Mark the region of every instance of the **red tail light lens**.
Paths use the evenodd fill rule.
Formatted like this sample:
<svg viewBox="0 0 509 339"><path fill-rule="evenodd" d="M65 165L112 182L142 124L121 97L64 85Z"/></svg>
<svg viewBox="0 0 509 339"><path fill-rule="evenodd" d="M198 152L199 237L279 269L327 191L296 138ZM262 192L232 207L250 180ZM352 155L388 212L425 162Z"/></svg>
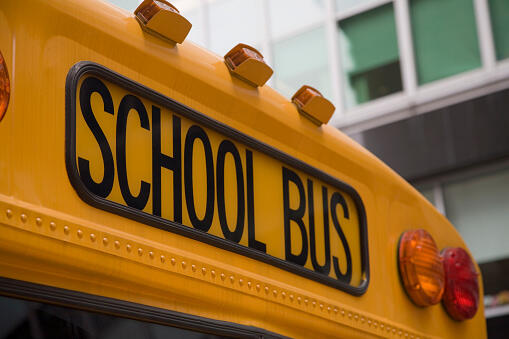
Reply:
<svg viewBox="0 0 509 339"><path fill-rule="evenodd" d="M479 304L479 294L478 273L476 272L474 264L468 253L463 248L445 248L442 252L445 274L446 278L445 291L443 297L443 303L447 311L453 319L461 321L472 318L476 314Z"/></svg>
<svg viewBox="0 0 509 339"><path fill-rule="evenodd" d="M6 112L9 101L10 95L10 83L6 65L3 56L0 51L0 122Z"/></svg>

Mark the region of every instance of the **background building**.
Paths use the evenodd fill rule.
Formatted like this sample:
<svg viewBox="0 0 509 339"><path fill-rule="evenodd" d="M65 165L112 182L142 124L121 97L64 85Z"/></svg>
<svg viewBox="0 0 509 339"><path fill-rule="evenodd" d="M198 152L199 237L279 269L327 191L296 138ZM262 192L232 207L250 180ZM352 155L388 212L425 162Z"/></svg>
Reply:
<svg viewBox="0 0 509 339"><path fill-rule="evenodd" d="M509 288L509 0L172 0L173 4L194 24L188 39L217 53L223 55L239 42L250 44L260 50L275 72L269 84L288 98L303 84L308 84L318 89L335 103L336 112L330 123L339 128L377 155L409 181L455 225L467 243L483 272L487 306L493 306L486 310L491 337L508 330L509 298L501 292ZM108 0L132 12L138 4L139 0Z"/></svg>

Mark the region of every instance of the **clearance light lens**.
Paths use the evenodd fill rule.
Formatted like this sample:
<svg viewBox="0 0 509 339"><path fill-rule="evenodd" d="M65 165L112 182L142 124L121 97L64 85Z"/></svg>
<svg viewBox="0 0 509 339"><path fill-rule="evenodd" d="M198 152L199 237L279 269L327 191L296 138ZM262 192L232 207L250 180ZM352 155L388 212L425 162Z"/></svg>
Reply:
<svg viewBox="0 0 509 339"><path fill-rule="evenodd" d="M1 121L7 109L9 101L10 95L10 83L7 68L3 56L0 51L0 121Z"/></svg>
<svg viewBox="0 0 509 339"><path fill-rule="evenodd" d="M145 25L150 21L155 14L162 10L167 10L172 12L179 13L178 9L171 4L165 1L159 1L156 0L152 1L145 1L136 9L135 13Z"/></svg>
<svg viewBox="0 0 509 339"><path fill-rule="evenodd" d="M446 275L445 292L443 298L443 304L452 318L459 321L472 318L476 314L479 303L479 291L478 276L474 264L469 255L463 248L445 248L442 252L445 274Z"/></svg>
<svg viewBox="0 0 509 339"><path fill-rule="evenodd" d="M444 292L445 278L444 269L439 251L435 242L429 233L424 230L420 229L405 232L402 236L399 247L399 265L401 277L406 291L413 302L419 306L429 306L439 303Z"/></svg>

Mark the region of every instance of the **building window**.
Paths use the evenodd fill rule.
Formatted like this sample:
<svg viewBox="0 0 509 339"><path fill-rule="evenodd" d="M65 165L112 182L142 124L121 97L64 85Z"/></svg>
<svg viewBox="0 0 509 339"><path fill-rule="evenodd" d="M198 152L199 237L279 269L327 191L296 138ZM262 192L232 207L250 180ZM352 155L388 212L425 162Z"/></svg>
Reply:
<svg viewBox="0 0 509 339"><path fill-rule="evenodd" d="M325 30L323 27L315 29L288 39L277 42L273 45L274 65L274 69L278 71L274 73L274 81L275 88L287 97L291 97L302 85L306 84L316 88L326 97L331 97L331 83L329 73L328 57Z"/></svg>
<svg viewBox="0 0 509 339"><path fill-rule="evenodd" d="M376 1L378 0L336 0L336 8L335 6L336 11L341 12L357 7L362 4L366 4L371 2L371 3Z"/></svg>
<svg viewBox="0 0 509 339"><path fill-rule="evenodd" d="M509 57L509 1L505 0L490 0L489 3L493 34L495 45L497 59L501 60Z"/></svg>
<svg viewBox="0 0 509 339"><path fill-rule="evenodd" d="M260 50L260 46L263 39L263 31L262 6L260 6L258 0L221 0L213 1L209 0L209 27L210 49L221 56L225 55L226 53L239 43L244 43Z"/></svg>
<svg viewBox="0 0 509 339"><path fill-rule="evenodd" d="M509 247L506 242L509 237L509 223L508 219L509 203L509 196L507 192L509 185L509 170L505 170L486 175L470 178L466 180L450 182L444 186L444 196L447 216L460 233L477 261L481 263L502 258L509 257Z"/></svg>
<svg viewBox="0 0 509 339"><path fill-rule="evenodd" d="M350 107L403 90L402 86L399 56L393 8L392 4L388 4L338 22L339 30L340 57L345 79L345 106Z"/></svg>
<svg viewBox="0 0 509 339"><path fill-rule="evenodd" d="M419 84L424 84L453 75L480 67L481 63L473 4L473 0L411 0L410 5L411 22L416 63Z"/></svg>
<svg viewBox="0 0 509 339"><path fill-rule="evenodd" d="M325 12L325 4L323 0L300 0L296 2L295 0L271 0L268 2L269 6L271 39L277 39L302 30L303 28L308 27L314 23L323 21Z"/></svg>

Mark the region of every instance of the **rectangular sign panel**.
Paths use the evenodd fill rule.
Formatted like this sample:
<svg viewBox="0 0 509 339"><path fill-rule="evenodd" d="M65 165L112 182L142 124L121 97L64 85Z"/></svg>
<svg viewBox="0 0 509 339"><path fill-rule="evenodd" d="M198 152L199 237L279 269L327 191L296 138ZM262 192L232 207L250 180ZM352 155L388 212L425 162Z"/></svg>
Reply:
<svg viewBox="0 0 509 339"><path fill-rule="evenodd" d="M369 277L365 212L361 199L352 187L290 156L103 67L89 62L75 64L69 72L66 87L66 159L69 178L81 198L93 206L172 232L259 260L356 295L362 294L366 289Z"/></svg>

